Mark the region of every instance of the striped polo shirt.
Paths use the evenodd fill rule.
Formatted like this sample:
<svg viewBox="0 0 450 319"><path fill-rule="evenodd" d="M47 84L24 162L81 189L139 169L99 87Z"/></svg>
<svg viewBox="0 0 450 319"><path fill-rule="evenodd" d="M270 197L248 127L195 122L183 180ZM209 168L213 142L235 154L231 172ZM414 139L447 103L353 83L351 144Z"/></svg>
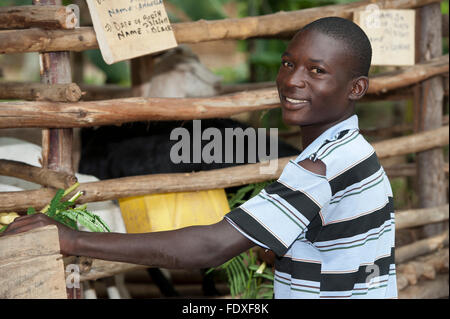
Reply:
<svg viewBox="0 0 450 319"><path fill-rule="evenodd" d="M373 148L359 132L357 115L353 116L331 127L309 145L298 157L287 164L278 180L265 188L256 196L230 212L225 217L233 226L257 245L274 251L277 256L275 264L274 289L274 298L397 298L397 292L394 257L395 227L392 190L386 174L379 161ZM301 167L298 163L308 158L314 161L320 159L326 166L326 176L315 174Z"/></svg>

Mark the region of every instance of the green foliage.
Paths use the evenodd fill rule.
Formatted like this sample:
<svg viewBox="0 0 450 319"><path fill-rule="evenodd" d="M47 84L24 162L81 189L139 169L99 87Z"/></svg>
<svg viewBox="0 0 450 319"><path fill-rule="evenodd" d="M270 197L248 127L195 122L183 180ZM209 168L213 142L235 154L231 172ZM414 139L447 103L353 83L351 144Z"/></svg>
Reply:
<svg viewBox="0 0 450 319"><path fill-rule="evenodd" d="M227 194L228 198L228 202L231 210L239 206L245 202L258 194L262 189L274 181L266 181L264 182L250 184L241 188L234 194Z"/></svg>
<svg viewBox="0 0 450 319"><path fill-rule="evenodd" d="M106 76L106 84L117 84L125 86L129 86L131 82L130 77L131 72L130 70L129 63L126 61L119 62L109 65L105 63L101 54L100 50L86 50L83 54L88 58L90 62L103 71Z"/></svg>
<svg viewBox="0 0 450 319"><path fill-rule="evenodd" d="M251 248L250 250L239 255L231 259L216 269L223 270L227 278L231 294L233 298L237 297L245 299L273 298L273 273L271 269L266 267L264 262L260 264L254 252ZM250 184L239 189L233 194L228 194L228 201L231 209L238 207L249 199L255 196L265 187L273 181L267 181L265 182ZM215 270L216 268L211 268L208 273Z"/></svg>
<svg viewBox="0 0 450 319"><path fill-rule="evenodd" d="M218 19L222 19L226 18L226 14L223 9L223 5L231 0L211 0L207 1L189 0L165 0L178 8L179 8L183 11L193 20L207 19L208 20Z"/></svg>
<svg viewBox="0 0 450 319"><path fill-rule="evenodd" d="M17 6L28 5L32 5L32 0L2 0L0 3L0 7L7 6Z"/></svg>
<svg viewBox="0 0 450 319"><path fill-rule="evenodd" d="M86 205L75 207L75 202L83 193L79 192L69 200L65 201L62 200L63 198L77 188L79 184L77 183L67 190L59 189L48 206L44 208L41 212L46 214L49 217L73 229L78 230L78 224L79 224L94 232L110 232L110 230L106 223L98 216L88 211ZM29 207L27 213L28 215L35 214L36 211L33 207Z"/></svg>
<svg viewBox="0 0 450 319"><path fill-rule="evenodd" d="M259 265L255 254L251 248L249 251L241 254L231 259L221 266L220 267L226 274L230 288L230 292L233 298L238 297L242 299L266 299L273 298L273 281L274 275L270 268L267 268L265 263L260 264ZM215 268L209 270L211 271Z"/></svg>

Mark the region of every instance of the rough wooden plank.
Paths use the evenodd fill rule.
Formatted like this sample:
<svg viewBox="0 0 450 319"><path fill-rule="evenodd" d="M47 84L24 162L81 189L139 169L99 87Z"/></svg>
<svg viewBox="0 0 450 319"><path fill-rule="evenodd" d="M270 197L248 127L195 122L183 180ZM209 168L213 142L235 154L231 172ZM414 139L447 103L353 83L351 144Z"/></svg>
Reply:
<svg viewBox="0 0 450 319"><path fill-rule="evenodd" d="M4 237L0 237L0 276L1 280L0 291L0 298L19 298L23 299L46 298L67 298L66 289L66 282L64 274L64 267L59 245L58 231L56 226L52 225L47 227L38 228L28 232Z"/></svg>
<svg viewBox="0 0 450 319"><path fill-rule="evenodd" d="M37 256L24 259L11 259L8 263L4 262L0 263L0 276L1 280L0 291L0 298L3 299L67 299L66 288L66 283L64 275L64 266L62 260L62 255L56 253L55 255Z"/></svg>
<svg viewBox="0 0 450 319"><path fill-rule="evenodd" d="M35 229L28 232L4 237L0 237L0 263L7 259L14 258L33 257L43 255L59 254L60 252L58 233L56 226L53 225Z"/></svg>

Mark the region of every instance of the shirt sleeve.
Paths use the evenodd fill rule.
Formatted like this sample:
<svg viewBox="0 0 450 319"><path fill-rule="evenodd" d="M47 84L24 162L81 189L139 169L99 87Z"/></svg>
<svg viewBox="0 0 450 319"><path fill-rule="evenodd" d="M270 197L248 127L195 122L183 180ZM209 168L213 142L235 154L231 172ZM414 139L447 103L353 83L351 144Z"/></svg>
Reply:
<svg viewBox="0 0 450 319"><path fill-rule="evenodd" d="M279 256L283 256L295 240L306 231L309 224L316 217L321 217L322 207L331 199L331 189L327 179L323 176L312 173L291 160L284 169L279 179L265 188L260 193L237 208L228 213L225 217L233 226L256 244L265 248L269 248Z"/></svg>

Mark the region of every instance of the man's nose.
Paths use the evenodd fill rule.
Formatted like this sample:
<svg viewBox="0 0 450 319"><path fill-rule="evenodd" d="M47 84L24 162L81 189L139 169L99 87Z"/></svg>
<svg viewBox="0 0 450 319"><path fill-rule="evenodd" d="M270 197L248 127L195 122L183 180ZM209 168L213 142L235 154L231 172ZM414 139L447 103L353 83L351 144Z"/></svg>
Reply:
<svg viewBox="0 0 450 319"><path fill-rule="evenodd" d="M288 75L286 82L287 85L289 86L303 88L306 86L305 79L305 72L304 68L298 68L296 69Z"/></svg>

